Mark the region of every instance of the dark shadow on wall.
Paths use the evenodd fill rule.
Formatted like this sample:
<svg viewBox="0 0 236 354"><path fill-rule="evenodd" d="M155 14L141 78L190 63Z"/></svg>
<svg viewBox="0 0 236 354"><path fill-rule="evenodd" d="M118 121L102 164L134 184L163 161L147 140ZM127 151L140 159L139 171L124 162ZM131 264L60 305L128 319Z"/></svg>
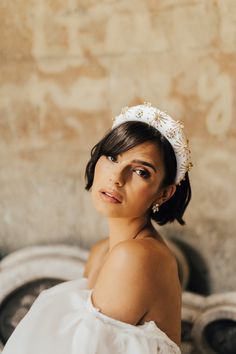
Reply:
<svg viewBox="0 0 236 354"><path fill-rule="evenodd" d="M200 253L190 245L176 237L171 237L171 239L180 249L183 253L186 258L189 268L189 280L185 290L191 292L206 296L211 293L210 280L209 273L206 262Z"/></svg>

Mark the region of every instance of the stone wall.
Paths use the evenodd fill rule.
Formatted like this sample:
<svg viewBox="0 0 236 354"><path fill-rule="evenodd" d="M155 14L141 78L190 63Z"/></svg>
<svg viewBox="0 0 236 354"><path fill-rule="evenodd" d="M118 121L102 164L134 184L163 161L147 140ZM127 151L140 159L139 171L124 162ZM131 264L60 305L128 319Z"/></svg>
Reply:
<svg viewBox="0 0 236 354"><path fill-rule="evenodd" d="M91 148L111 125L111 119L124 106L149 101L178 119L183 121L191 142L194 167L191 173L193 198L186 215L187 226L170 225L162 228L165 235L176 235L197 249L207 262L212 293L235 289L236 220L235 215L236 183L236 166L234 162L236 128L234 115L235 111L236 37L236 3L232 0L179 1L175 0L102 0L98 2L93 0L1 0L0 5L0 229L0 252L4 254L26 245L62 242L88 247L96 240L106 235L106 224L93 209L88 192L84 192L84 170Z"/></svg>

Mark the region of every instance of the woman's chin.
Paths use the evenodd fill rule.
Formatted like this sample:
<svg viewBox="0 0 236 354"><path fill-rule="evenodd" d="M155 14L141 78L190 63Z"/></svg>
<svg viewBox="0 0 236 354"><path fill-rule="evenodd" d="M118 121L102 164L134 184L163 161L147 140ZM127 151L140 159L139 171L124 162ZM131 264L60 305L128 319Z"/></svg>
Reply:
<svg viewBox="0 0 236 354"><path fill-rule="evenodd" d="M94 203L94 206L98 213L99 213L105 216L105 217L112 218L117 218L122 217L122 214L120 210L116 210L113 205L103 205L100 203Z"/></svg>

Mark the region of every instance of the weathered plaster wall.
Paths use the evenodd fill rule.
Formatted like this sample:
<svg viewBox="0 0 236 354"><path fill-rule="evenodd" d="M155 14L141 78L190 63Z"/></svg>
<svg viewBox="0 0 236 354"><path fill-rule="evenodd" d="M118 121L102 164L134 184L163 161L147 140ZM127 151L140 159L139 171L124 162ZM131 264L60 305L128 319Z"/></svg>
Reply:
<svg viewBox="0 0 236 354"><path fill-rule="evenodd" d="M193 199L186 216L187 227L182 228L175 225L162 228L164 234L177 234L199 250L208 263L213 291L218 292L235 289L236 222L235 213L236 185L235 143L236 127L235 123L236 25L236 3L232 0L179 1L175 0L154 1L150 0L104 0L99 2L92 0L1 0L0 5L0 219L0 248L3 254L28 244L60 242L76 243L87 248L106 233L106 224L93 210L89 195L84 189L84 169L92 146L110 126L112 116L120 112L121 107L148 100L184 122L191 141L194 168L191 173Z"/></svg>

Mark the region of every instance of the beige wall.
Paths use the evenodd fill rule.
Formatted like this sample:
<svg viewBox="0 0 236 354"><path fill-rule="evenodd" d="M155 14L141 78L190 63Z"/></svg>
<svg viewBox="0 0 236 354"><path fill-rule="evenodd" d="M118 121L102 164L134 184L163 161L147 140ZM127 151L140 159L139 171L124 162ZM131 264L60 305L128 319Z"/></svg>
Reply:
<svg viewBox="0 0 236 354"><path fill-rule="evenodd" d="M84 191L84 169L92 146L110 126L112 116L120 112L121 107L148 100L184 122L191 143L194 167L191 173L193 199L186 216L187 227L182 228L177 225L163 227L163 234L177 235L202 253L209 266L212 291L218 292L235 289L236 222L235 211L236 187L235 141L236 129L235 121L236 27L236 3L232 0L179 1L175 0L156 1L128 0L50 0L1 0L0 5L0 214L0 252L5 253L28 244L59 242L76 243L84 247L90 247L95 240L106 234L106 223L94 212L88 193Z"/></svg>

